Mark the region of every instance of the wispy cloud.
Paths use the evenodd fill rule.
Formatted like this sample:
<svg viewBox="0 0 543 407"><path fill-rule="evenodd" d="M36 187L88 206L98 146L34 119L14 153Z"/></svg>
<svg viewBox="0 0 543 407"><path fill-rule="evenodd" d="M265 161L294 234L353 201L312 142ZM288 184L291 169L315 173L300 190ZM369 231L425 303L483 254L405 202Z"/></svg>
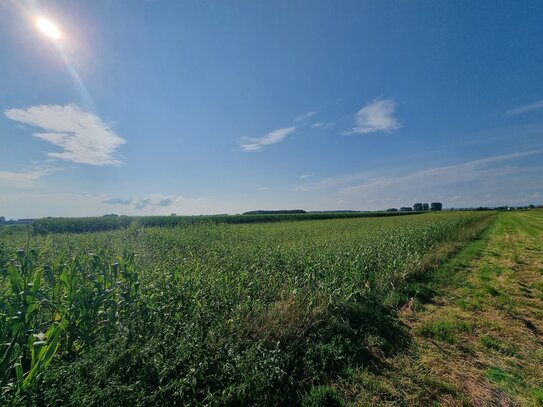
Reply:
<svg viewBox="0 0 543 407"><path fill-rule="evenodd" d="M530 150L532 151L519 152L480 159L454 165L438 167L417 171L406 175L377 178L361 184L342 188L343 191L348 192L366 190L373 190L376 188L390 189L388 190L398 189L413 188L423 184L425 188L436 187L443 187L447 185L494 179L501 175L510 175L513 170L508 167L497 167L496 164L532 155L543 153L543 150Z"/></svg>
<svg viewBox="0 0 543 407"><path fill-rule="evenodd" d="M543 109L543 100L542 100L526 105L517 107L509 110L505 113L512 115L516 115L528 112L535 110Z"/></svg>
<svg viewBox="0 0 543 407"><path fill-rule="evenodd" d="M120 165L120 160L114 156L115 150L126 141L115 133L110 126L94 114L84 111L80 107L71 104L66 106L54 105L44 105L34 106L24 109L9 109L4 112L6 117L15 121L43 129L45 132L34 133L34 136L62 148L62 152L48 152L49 157L80 163L100 166L109 165Z"/></svg>
<svg viewBox="0 0 543 407"><path fill-rule="evenodd" d="M297 127L293 126L291 127L281 128L273 131L267 134L260 138L242 138L239 143L242 151L245 152L258 152L263 150L266 146L278 143L282 141L290 134L296 131Z"/></svg>
<svg viewBox="0 0 543 407"><path fill-rule="evenodd" d="M104 203L112 205L130 205L133 201L133 199L129 198L130 199L116 198L110 198L103 201L101 202Z"/></svg>
<svg viewBox="0 0 543 407"><path fill-rule="evenodd" d="M34 165L24 171L15 172L7 171L0 171L0 188L4 187L15 188L25 188L34 187L37 181L46 175L59 169L46 163L39 165Z"/></svg>
<svg viewBox="0 0 543 407"><path fill-rule="evenodd" d="M21 187L26 188L34 186L35 181L37 181L42 175L41 173L33 171L23 172L10 172L0 171L0 187Z"/></svg>
<svg viewBox="0 0 543 407"><path fill-rule="evenodd" d="M490 206L527 204L536 199L539 193L543 195L543 166L529 156L543 155L543 149L530 150L493 156L451 165L428 168L393 175L389 168L379 171L360 173L338 177L331 177L306 185L299 186L293 190L309 193L313 201L317 201L323 197L335 197L346 200L354 207L364 209L380 209L399 206L408 206L417 201L435 200L443 202L445 206L461 207L486 205Z"/></svg>
<svg viewBox="0 0 543 407"><path fill-rule="evenodd" d="M325 123L321 122L317 122L311 125L312 128L317 128L324 127L325 125Z"/></svg>
<svg viewBox="0 0 543 407"><path fill-rule="evenodd" d="M294 122L301 122L306 120L311 117L312 117L318 113L315 111L310 111L294 119Z"/></svg>
<svg viewBox="0 0 543 407"><path fill-rule="evenodd" d="M178 198L174 196L151 195L147 197L139 199L135 199L133 203L135 209L153 209L156 207L166 207L170 206L175 203Z"/></svg>
<svg viewBox="0 0 543 407"><path fill-rule="evenodd" d="M167 196L156 194L154 195L149 195L144 197L136 198L110 198L102 201L102 203L113 205L127 206L131 206L135 209L143 209L152 210L157 207L167 207L172 205L182 197L172 196Z"/></svg>
<svg viewBox="0 0 543 407"><path fill-rule="evenodd" d="M314 173L310 173L308 174L303 174L299 176L299 179L306 179L314 175Z"/></svg>
<svg viewBox="0 0 543 407"><path fill-rule="evenodd" d="M356 114L356 125L350 130L344 134L368 134L378 132L391 132L401 127L401 125L395 117L396 105L393 99L390 98L386 99L376 99L361 108Z"/></svg>
<svg viewBox="0 0 543 407"><path fill-rule="evenodd" d="M368 178L370 174L364 173L359 173L357 174L350 175L339 177L330 177L324 178L319 181L306 185L298 186L293 189L294 191L303 192L311 192L315 191L332 189L340 187L353 182Z"/></svg>

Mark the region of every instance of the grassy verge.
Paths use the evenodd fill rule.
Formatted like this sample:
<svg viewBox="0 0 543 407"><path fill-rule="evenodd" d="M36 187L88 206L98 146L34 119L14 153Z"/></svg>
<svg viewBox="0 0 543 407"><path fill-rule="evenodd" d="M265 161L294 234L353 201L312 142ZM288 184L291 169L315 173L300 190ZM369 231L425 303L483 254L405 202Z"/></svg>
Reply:
<svg viewBox="0 0 543 407"><path fill-rule="evenodd" d="M412 346L406 353L387 359L385 368L373 370L367 368L354 370L350 379L339 385L356 405L448 405L452 406L473 405L510 405L543 406L543 285L543 211L532 210L528 212L502 213L482 237L466 246L460 253L437 270L432 280L425 285L428 301L413 301L400 312L400 318L409 328L413 339Z"/></svg>

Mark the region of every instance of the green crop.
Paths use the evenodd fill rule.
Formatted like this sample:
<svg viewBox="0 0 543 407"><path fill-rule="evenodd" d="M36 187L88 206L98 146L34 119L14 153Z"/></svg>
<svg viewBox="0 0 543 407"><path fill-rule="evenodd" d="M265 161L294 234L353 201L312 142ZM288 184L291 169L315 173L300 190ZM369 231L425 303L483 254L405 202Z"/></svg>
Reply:
<svg viewBox="0 0 543 407"><path fill-rule="evenodd" d="M479 234L493 219L493 213L438 213L413 216L235 224L209 222L153 227L140 223L112 231L92 233L50 233L31 237L31 251L15 252L27 243L25 234L5 236L0 246L1 294L2 383L3 401L32 405L197 405L205 404L268 405L299 403L305 393L324 385L352 365L375 365L383 354L394 352L409 340L396 315L397 309L407 300L418 295L418 281L442 259Z"/></svg>
<svg viewBox="0 0 543 407"><path fill-rule="evenodd" d="M82 218L47 218L36 220L32 223L33 231L38 234L55 233L83 233L113 230L129 227L133 224L146 227L165 227L186 226L200 224L238 224L269 223L287 221L340 219L374 217L383 217L413 215L421 213L419 212L355 212L333 213L319 212L320 213L284 214L224 215L178 216L147 216L143 217L121 216L88 217Z"/></svg>

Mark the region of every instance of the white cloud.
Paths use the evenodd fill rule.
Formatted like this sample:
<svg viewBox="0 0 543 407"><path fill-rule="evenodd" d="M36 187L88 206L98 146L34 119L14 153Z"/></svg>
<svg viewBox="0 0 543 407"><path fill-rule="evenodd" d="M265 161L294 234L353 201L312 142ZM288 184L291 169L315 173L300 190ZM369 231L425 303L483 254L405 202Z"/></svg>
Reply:
<svg viewBox="0 0 543 407"><path fill-rule="evenodd" d="M365 191L379 189L411 189L422 185L427 189L433 187L443 187L447 185L458 184L465 184L471 182L479 182L507 176L519 171L506 166L495 166L499 163L531 155L541 154L543 150L532 150L485 158L454 165L433 168L417 171L406 175L377 178L361 184L343 188L342 190L348 192L357 191Z"/></svg>
<svg viewBox="0 0 543 407"><path fill-rule="evenodd" d="M282 141L290 134L294 132L297 128L294 126L292 127L280 128L269 133L260 138L244 138L240 140L240 146L243 152L257 152L262 151L264 147L269 145L278 143Z"/></svg>
<svg viewBox="0 0 543 407"><path fill-rule="evenodd" d="M345 134L368 134L378 132L390 132L401 127L401 126L394 116L396 108L395 100L388 98L390 99L376 99L360 109L356 115L356 126Z"/></svg>
<svg viewBox="0 0 543 407"><path fill-rule="evenodd" d="M249 210L244 199L233 203L223 199L215 199L195 197L185 197L175 196L175 202L169 206L165 206L168 196L160 195L150 195L152 201L163 206L153 206L147 205L145 209L136 209L133 204L124 205L119 203L115 206L105 203L104 200L109 200L107 195L101 193L97 194L89 194L65 192L58 193L50 192L40 192L28 189L23 191L0 193L0 215L10 218L35 218L49 216L74 217L85 216L101 216L112 212L129 215L168 215L173 212L185 215L192 215L222 213L237 213L238 209ZM135 202L150 197L149 196L142 198L126 199Z"/></svg>
<svg viewBox="0 0 543 407"><path fill-rule="evenodd" d="M298 177L301 179L305 179L310 177L314 175L315 174L312 173L308 174L303 174Z"/></svg>
<svg viewBox="0 0 543 407"><path fill-rule="evenodd" d="M300 122L305 120L317 114L317 112L315 111L311 111L299 116L295 119L294 118L294 122Z"/></svg>
<svg viewBox="0 0 543 407"><path fill-rule="evenodd" d="M299 192L310 192L322 190L330 189L344 185L348 183L356 181L367 178L368 174L362 173L360 174L355 174L342 177L331 177L325 178L317 182L312 183L312 184L295 187L293 190Z"/></svg>
<svg viewBox="0 0 543 407"><path fill-rule="evenodd" d="M0 188L27 188L35 186L36 182L44 176L51 172L55 171L60 169L48 164L36 164L24 171L15 172L7 171L0 171Z"/></svg>
<svg viewBox="0 0 543 407"><path fill-rule="evenodd" d="M54 105L45 105L33 106L26 109L10 109L4 112L6 118L32 126L42 128L44 132L35 133L34 136L62 148L62 152L48 152L49 157L80 163L100 166L109 165L118 165L122 163L114 155L116 149L127 141L115 133L108 124L104 122L98 117L91 113L83 111L80 107L71 104L66 106Z"/></svg>
<svg viewBox="0 0 543 407"><path fill-rule="evenodd" d="M118 198L110 198L103 201L101 202L104 203L112 205L130 205L133 201L133 199L129 198L130 199Z"/></svg>
<svg viewBox="0 0 543 407"><path fill-rule="evenodd" d="M514 108L507 111L506 113L512 115L516 115L524 113L535 110L543 109L543 100L541 100L530 104Z"/></svg>
<svg viewBox="0 0 543 407"><path fill-rule="evenodd" d="M10 172L0 171L0 187L32 187L34 184L42 175L41 173L32 171L24 172Z"/></svg>
<svg viewBox="0 0 543 407"><path fill-rule="evenodd" d="M312 123L311 127L316 128L324 127L325 125L325 123L321 122L317 122L313 124Z"/></svg>
<svg viewBox="0 0 543 407"><path fill-rule="evenodd" d="M153 210L157 207L167 207L172 205L179 200L183 198L175 196L167 196L155 194L139 198L109 198L102 201L102 203L108 204L110 205L131 206L135 209L142 210L140 209Z"/></svg>
<svg viewBox="0 0 543 407"><path fill-rule="evenodd" d="M374 210L390 207L410 206L417 201L441 201L447 207L468 207L481 206L520 205L537 202L538 194L543 194L543 167L533 159L528 160L524 158L543 154L543 150L530 150L479 159L457 164L424 169L405 173L394 173L389 169L328 178L306 185L301 185L293 190L305 193L310 204L333 198L348 201L353 208Z"/></svg>

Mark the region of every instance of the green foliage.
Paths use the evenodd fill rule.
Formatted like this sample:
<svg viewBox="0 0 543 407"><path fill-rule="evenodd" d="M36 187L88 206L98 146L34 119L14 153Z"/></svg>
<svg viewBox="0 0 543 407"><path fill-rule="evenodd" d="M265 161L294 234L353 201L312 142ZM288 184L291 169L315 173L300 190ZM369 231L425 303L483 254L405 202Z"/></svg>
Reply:
<svg viewBox="0 0 543 407"><path fill-rule="evenodd" d="M20 249L12 262L4 262L2 269L5 290L0 300L0 334L4 347L3 354L0 360L0 390L4 393L13 393L16 397L49 365L59 345L59 338L63 325L53 321L40 321L38 314L43 303L47 301L41 290L43 279L43 269L35 266L37 255L35 251L26 252Z"/></svg>
<svg viewBox="0 0 543 407"><path fill-rule="evenodd" d="M332 387L326 386L319 386L311 388L308 394L303 398L301 405L304 407L340 407L345 406L345 403L340 395L336 389Z"/></svg>
<svg viewBox="0 0 543 407"><path fill-rule="evenodd" d="M397 317L397 308L412 295L414 280L428 270L427 258L441 244L459 244L476 236L492 220L492 213L435 213L416 216L247 224L202 223L169 228L130 223L129 228L89 234L53 234L33 236L31 244L37 250L13 256L15 246L26 244L26 236L6 240L3 251L11 258L3 267L0 299L2 307L1 343L10 343L6 383L25 383L21 391L5 385L5 401L18 397L20 403L30 405L204 405L295 405L309 389L330 382L350 366L375 366L385 356L404 347L408 337ZM313 390L315 400L328 400L329 390ZM11 318L22 315L26 325L19 330ZM27 342L31 335L41 343Z"/></svg>
<svg viewBox="0 0 543 407"><path fill-rule="evenodd" d="M480 339L481 345L488 349L492 349L501 353L508 356L515 356L516 354L515 348L511 345L503 342L494 338L489 335L482 335Z"/></svg>
<svg viewBox="0 0 543 407"><path fill-rule="evenodd" d="M538 407L539 407L543 406L543 387L540 387L533 392L532 396L534 405Z"/></svg>
<svg viewBox="0 0 543 407"><path fill-rule="evenodd" d="M509 372L500 368L496 367L492 367L488 369L485 375L488 380L509 391L520 388L524 388L525 384L521 377L513 372Z"/></svg>
<svg viewBox="0 0 543 407"><path fill-rule="evenodd" d="M120 216L87 217L83 218L44 218L33 221L32 226L34 232L39 234L54 233L83 233L114 230L129 227L134 223L146 227L164 227L187 226L199 224L239 224L264 223L288 221L340 219L412 215L417 213L360 212L320 212L318 213L288 213L266 214L232 215L178 216L148 216L142 217Z"/></svg>
<svg viewBox="0 0 543 407"><path fill-rule="evenodd" d="M0 335L5 347L0 363L0 389L4 397L18 399L29 385L33 384L52 361L59 348L68 356L73 356L100 336L114 333L116 320L125 313L125 308L132 308L138 291L137 275L132 270L132 256L126 256L109 268L95 255L85 256L66 262L62 256L52 264L39 264L39 253L34 250L27 252L19 249L13 259L2 264L4 290L0 299Z"/></svg>
<svg viewBox="0 0 543 407"><path fill-rule="evenodd" d="M469 332L473 330L473 328L468 322L460 320L456 318L451 318L444 320L440 320L433 322L428 322L419 327L418 332L422 336L454 344L457 342L457 333L462 332Z"/></svg>

